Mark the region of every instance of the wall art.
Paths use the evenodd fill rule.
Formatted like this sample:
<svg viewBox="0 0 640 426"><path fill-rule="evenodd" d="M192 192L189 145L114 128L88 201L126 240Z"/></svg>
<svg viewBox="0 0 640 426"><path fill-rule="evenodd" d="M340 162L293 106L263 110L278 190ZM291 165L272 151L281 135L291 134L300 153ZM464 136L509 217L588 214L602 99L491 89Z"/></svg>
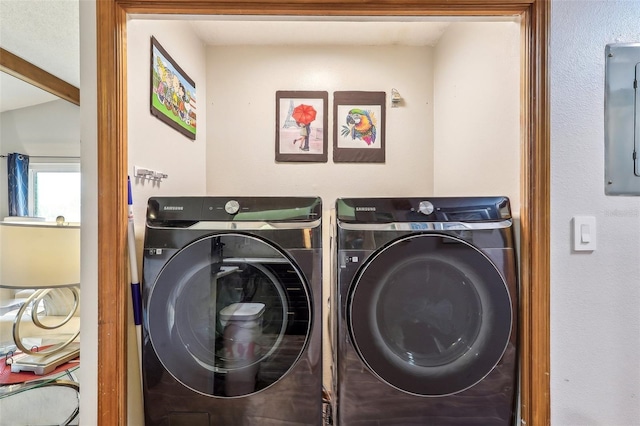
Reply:
<svg viewBox="0 0 640 426"><path fill-rule="evenodd" d="M324 91L276 91L276 125L275 160L279 162L327 162L328 138L327 132L328 122L328 93Z"/></svg>
<svg viewBox="0 0 640 426"><path fill-rule="evenodd" d="M333 162L385 163L385 106L386 92L338 91L334 93L333 118L334 123L333 142Z"/></svg>
<svg viewBox="0 0 640 426"><path fill-rule="evenodd" d="M151 114L192 140L196 139L196 92L195 83L170 56L153 36L151 42Z"/></svg>

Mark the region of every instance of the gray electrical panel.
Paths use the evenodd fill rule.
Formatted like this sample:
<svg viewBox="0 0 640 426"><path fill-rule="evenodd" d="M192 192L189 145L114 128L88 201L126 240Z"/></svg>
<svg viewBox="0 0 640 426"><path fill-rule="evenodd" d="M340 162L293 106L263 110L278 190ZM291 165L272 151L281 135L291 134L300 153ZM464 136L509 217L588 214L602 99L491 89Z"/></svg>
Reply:
<svg viewBox="0 0 640 426"><path fill-rule="evenodd" d="M618 43L606 45L605 52L605 189L606 195L640 195L640 97L638 85L638 80L640 76L640 43Z"/></svg>

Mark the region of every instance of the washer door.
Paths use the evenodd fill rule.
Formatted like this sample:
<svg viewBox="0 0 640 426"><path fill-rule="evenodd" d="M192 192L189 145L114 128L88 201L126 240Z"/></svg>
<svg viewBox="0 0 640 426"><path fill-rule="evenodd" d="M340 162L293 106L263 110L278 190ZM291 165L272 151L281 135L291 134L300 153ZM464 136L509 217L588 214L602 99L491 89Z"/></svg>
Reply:
<svg viewBox="0 0 640 426"><path fill-rule="evenodd" d="M508 289L503 278L494 265L482 252L460 239L450 236L431 234L418 234L396 240L378 251L362 266L350 288L347 299L348 325L352 340L361 359L381 380L402 391L421 396L440 396L458 393L478 383L496 366L503 354L510 338L512 322L512 308Z"/></svg>
<svg viewBox="0 0 640 426"><path fill-rule="evenodd" d="M311 327L311 306L308 286L299 269L283 251L266 241L250 235L230 233L208 236L192 243L173 256L161 271L148 297L148 314L146 319L149 338L160 361L168 372L183 385L202 394L219 397L236 397L253 394L272 385L285 376L298 360L306 346Z"/></svg>

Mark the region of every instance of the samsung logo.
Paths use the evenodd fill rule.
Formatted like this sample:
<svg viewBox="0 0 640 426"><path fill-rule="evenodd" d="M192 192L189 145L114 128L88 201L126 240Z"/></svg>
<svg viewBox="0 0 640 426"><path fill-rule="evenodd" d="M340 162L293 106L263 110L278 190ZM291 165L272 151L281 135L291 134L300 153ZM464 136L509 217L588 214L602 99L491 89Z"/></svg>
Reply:
<svg viewBox="0 0 640 426"><path fill-rule="evenodd" d="M360 212L374 212L376 211L376 207L357 207L356 206L355 211Z"/></svg>
<svg viewBox="0 0 640 426"><path fill-rule="evenodd" d="M163 210L167 211L180 211L184 210L184 207L182 206L163 206Z"/></svg>

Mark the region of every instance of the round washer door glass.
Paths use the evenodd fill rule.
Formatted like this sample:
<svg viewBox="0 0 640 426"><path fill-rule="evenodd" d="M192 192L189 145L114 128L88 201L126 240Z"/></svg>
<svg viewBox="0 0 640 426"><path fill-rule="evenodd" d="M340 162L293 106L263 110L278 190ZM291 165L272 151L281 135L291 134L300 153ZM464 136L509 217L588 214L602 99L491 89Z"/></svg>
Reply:
<svg viewBox="0 0 640 426"><path fill-rule="evenodd" d="M379 378L394 387L408 393L424 396L438 396L454 394L469 388L484 378L499 362L509 341L512 321L512 309L509 292L502 277L492 262L475 247L455 237L431 234L419 234L394 241L372 256L362 267L349 290L347 306L348 321L351 338L360 357Z"/></svg>
<svg viewBox="0 0 640 426"><path fill-rule="evenodd" d="M310 330L311 306L308 286L299 269L287 255L269 242L250 235L230 233L208 236L192 243L181 250L170 259L161 271L149 295L147 327L154 350L165 369L183 385L202 394L218 397L238 397L258 392L270 386L287 374L297 361L306 345Z"/></svg>

